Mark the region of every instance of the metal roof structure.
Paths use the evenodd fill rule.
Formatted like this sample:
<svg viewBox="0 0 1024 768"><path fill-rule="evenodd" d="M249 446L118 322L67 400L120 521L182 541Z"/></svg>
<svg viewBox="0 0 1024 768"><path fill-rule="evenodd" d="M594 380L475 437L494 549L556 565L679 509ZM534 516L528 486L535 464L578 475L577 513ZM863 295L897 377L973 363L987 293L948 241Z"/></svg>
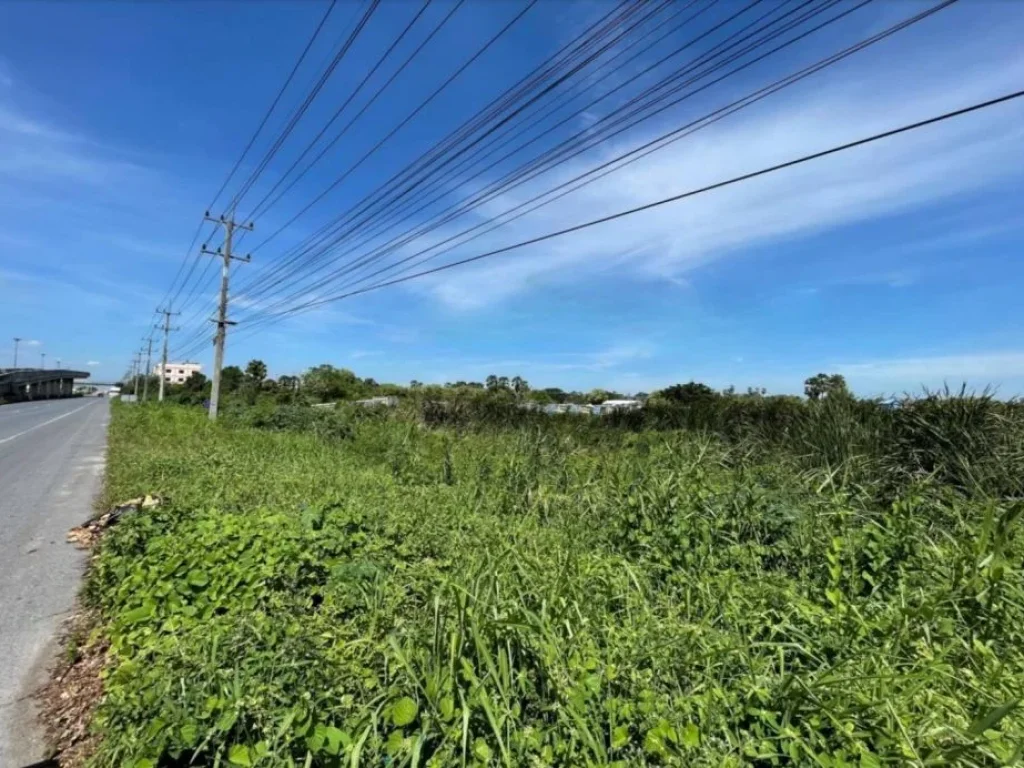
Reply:
<svg viewBox="0 0 1024 768"><path fill-rule="evenodd" d="M90 377L90 372L64 369L9 368L0 370L0 397L14 395L19 393L36 392L32 396L49 396L69 394L61 391L61 387L69 387L62 382L72 382L79 379L86 379ZM58 391L53 391L54 385Z"/></svg>

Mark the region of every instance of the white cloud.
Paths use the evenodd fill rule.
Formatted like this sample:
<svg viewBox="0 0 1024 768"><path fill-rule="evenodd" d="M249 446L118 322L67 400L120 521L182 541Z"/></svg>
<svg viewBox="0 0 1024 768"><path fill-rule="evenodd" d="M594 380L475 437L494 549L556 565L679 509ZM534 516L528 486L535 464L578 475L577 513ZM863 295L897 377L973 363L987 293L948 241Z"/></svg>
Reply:
<svg viewBox="0 0 1024 768"><path fill-rule="evenodd" d="M41 346L42 342L38 340L28 339L23 339L19 342L20 346L34 347Z"/></svg>
<svg viewBox="0 0 1024 768"><path fill-rule="evenodd" d="M80 183L92 187L109 187L117 191L144 183L154 184L155 178L148 168L117 157L119 153L81 135L69 132L18 108L9 101L1 101L0 106L0 139L5 149L0 155L0 178L6 177L23 182L35 182L49 180Z"/></svg>
<svg viewBox="0 0 1024 768"><path fill-rule="evenodd" d="M87 367L95 367L100 365L102 364L98 361L87 361L86 364Z"/></svg>
<svg viewBox="0 0 1024 768"><path fill-rule="evenodd" d="M906 380L924 383L947 380L953 383L969 380L979 380L989 382L1024 377L1024 351L991 351L956 355L945 355L895 358L856 363L840 364L832 367L849 378L879 380Z"/></svg>
<svg viewBox="0 0 1024 768"><path fill-rule="evenodd" d="M581 370L598 371L617 367L629 362L651 358L655 350L654 345L644 341L639 341L614 345L605 349L586 353L569 353L563 356L568 359L564 362L539 363L539 367L560 370Z"/></svg>
<svg viewBox="0 0 1024 768"><path fill-rule="evenodd" d="M1018 148L1024 138L1024 109L1016 102L682 201L408 284L412 290L427 292L454 309L478 309L544 283L584 280L605 269L645 279L675 279L698 266L736 252L920 208L983 189L1022 174ZM950 51L925 36L913 47L877 57L875 48L836 73L830 71L652 155L427 265L450 261L729 178L989 98L1016 88L1024 77L1024 57L1016 43L981 38ZM599 156L565 167L489 202L477 211L475 222L513 208L541 192L649 139L654 131L602 147ZM438 242L475 221L462 220L458 229L449 229L428 242ZM907 283L902 274L891 281L895 286ZM715 102L726 103L734 96L720 96Z"/></svg>
<svg viewBox="0 0 1024 768"><path fill-rule="evenodd" d="M378 350L356 350L349 355L353 359L361 359L369 357L374 357L383 355L383 352Z"/></svg>

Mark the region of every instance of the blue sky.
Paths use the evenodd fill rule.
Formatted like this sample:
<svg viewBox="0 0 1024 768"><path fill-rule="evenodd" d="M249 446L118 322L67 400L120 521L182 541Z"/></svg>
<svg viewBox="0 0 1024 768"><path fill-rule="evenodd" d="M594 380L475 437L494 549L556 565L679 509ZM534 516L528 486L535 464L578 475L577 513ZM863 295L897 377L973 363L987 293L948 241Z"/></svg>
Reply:
<svg viewBox="0 0 1024 768"><path fill-rule="evenodd" d="M489 51L320 204L233 271L237 296L227 362L261 357L275 376L327 361L381 381L445 381L522 374L535 386L650 390L685 379L795 393L817 371L840 372L864 395L949 384L996 385L1004 396L1024 392L1023 258L1024 104L1018 102L434 276L333 303L245 332L266 310L265 300L245 288L296 244L433 145L611 7L600 3L541 0ZM121 375L166 297L200 216L277 91L327 5L309 0L265 2L6 3L0 30L0 364L9 364L12 336L23 336L20 364L37 364L41 352L107 380ZM1024 6L999 0L961 3L792 87L439 258L437 263L497 247L1015 90L1024 82ZM468 1L317 166L257 222L239 250L257 246L370 147L524 6L519 0ZM398 252L411 253L505 210L634 146L930 6L905 0L873 3L781 53L471 212ZM239 210L244 215L279 178L419 8L412 0L386 0ZM268 146L365 5L340 1L256 149ZM206 275L179 295L184 326L171 348L209 365L208 324L217 275L204 259L194 276ZM394 55L400 61L453 6L448 0L434 0ZM627 88L564 126L569 133L595 122L632 93ZM336 125L341 126L394 70L389 59ZM497 176L447 181L446 200L456 200ZM315 273L294 285L315 299L334 288ZM632 73L682 41L682 32L633 62ZM743 7L723 0L703 18L708 24ZM644 30L664 23L669 7Z"/></svg>

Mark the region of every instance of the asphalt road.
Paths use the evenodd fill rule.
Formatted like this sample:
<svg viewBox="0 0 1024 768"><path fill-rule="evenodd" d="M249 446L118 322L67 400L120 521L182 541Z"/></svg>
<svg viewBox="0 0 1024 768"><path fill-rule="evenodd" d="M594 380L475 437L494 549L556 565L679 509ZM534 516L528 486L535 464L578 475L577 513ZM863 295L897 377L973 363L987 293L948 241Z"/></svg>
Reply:
<svg viewBox="0 0 1024 768"><path fill-rule="evenodd" d="M44 680L56 649L56 637L61 624L73 607L85 559L84 554L65 541L67 531L90 517L95 496L99 491L104 461L109 405L104 398L82 398L0 406L0 767L11 768L27 765L44 757L41 730L35 720L33 693Z"/></svg>

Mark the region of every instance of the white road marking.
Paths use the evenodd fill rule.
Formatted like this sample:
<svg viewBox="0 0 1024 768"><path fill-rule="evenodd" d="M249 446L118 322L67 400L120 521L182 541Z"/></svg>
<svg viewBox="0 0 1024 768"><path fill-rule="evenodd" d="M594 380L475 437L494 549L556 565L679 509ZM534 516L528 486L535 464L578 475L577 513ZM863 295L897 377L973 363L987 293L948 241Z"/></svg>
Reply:
<svg viewBox="0 0 1024 768"><path fill-rule="evenodd" d="M0 439L0 444L6 443L31 432L37 429L57 421L73 414L89 406L87 405L83 405L73 410L60 415L21 432L5 438Z"/></svg>

